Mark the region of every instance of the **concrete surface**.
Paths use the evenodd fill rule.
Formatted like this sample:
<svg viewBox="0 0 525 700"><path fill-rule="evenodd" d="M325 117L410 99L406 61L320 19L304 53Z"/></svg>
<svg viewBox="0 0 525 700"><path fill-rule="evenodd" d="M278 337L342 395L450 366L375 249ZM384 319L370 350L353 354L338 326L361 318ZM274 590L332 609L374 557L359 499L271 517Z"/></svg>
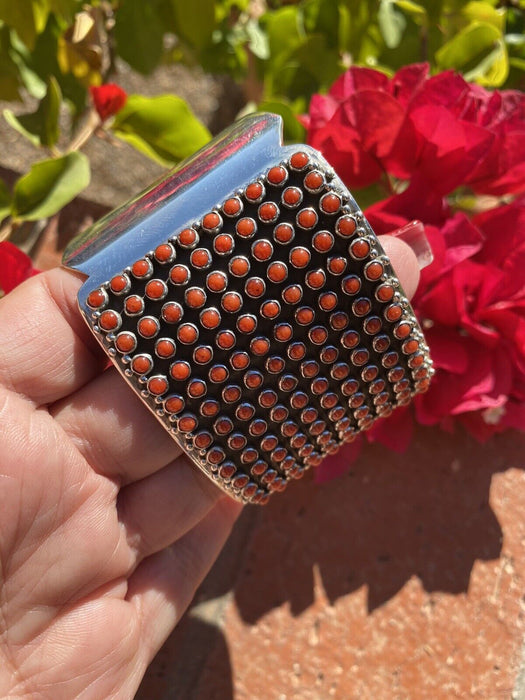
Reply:
<svg viewBox="0 0 525 700"><path fill-rule="evenodd" d="M396 699L443 698L523 698L523 677L517 681L522 655L525 603L525 437L507 433L481 446L462 433L450 439L437 430L419 429L413 444L405 455L392 455L377 445L368 449L345 477L321 486L305 478L265 508L247 507L220 559L201 588L190 611L158 655L144 680L136 700L252 700Z"/></svg>

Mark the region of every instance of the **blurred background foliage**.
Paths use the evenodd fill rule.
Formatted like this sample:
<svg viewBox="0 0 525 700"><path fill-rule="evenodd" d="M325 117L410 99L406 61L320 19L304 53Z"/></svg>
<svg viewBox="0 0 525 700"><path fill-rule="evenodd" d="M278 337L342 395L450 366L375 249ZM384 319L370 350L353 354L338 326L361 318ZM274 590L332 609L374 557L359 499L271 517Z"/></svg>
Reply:
<svg viewBox="0 0 525 700"><path fill-rule="evenodd" d="M31 99L39 101L35 110L20 114L20 110L4 109L3 118L39 149L33 166L15 182L11 191L0 180L0 238L7 238L19 222L39 220L53 215L86 187L90 178L89 160L80 150L91 136L111 133L162 164L170 165L192 153L211 137L180 96L168 95L149 97L131 94L113 119L101 119L90 100L90 87L118 81L118 59L125 61L135 71L148 76L159 66L174 63L203 67L204 72L228 75L244 87L245 112L258 109L276 112L284 117L286 139L301 142L305 133L296 116L306 111L312 94L325 91L350 65L372 66L390 75L407 63L427 61L434 72L450 69L459 70L466 79L490 88L523 88L525 81L525 0L433 0L425 3L408 0L157 0L0 0L0 101L18 103ZM58 148L60 113L66 107L70 114L66 147Z"/></svg>

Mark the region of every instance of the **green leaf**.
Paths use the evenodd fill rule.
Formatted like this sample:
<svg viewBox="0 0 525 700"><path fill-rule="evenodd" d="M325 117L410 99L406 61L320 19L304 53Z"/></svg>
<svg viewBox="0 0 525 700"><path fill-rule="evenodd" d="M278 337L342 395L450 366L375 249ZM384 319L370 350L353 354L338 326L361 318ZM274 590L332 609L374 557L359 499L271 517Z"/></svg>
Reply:
<svg viewBox="0 0 525 700"><path fill-rule="evenodd" d="M509 49L521 51L523 53L525 53L525 35L521 34L505 34L505 42L509 48Z"/></svg>
<svg viewBox="0 0 525 700"><path fill-rule="evenodd" d="M24 43L31 49L34 47L36 36L44 30L49 12L48 0L0 0L0 19L16 31Z"/></svg>
<svg viewBox="0 0 525 700"><path fill-rule="evenodd" d="M380 50L373 65L374 68L381 66L393 71L415 61L419 61L428 53L432 53L431 28L427 10L420 5L410 0L392 0L392 14L398 21L390 27L390 34L386 33L388 28L383 25L381 33L382 39ZM440 43L443 43L443 39L440 35Z"/></svg>
<svg viewBox="0 0 525 700"><path fill-rule="evenodd" d="M8 189L4 181L0 179L0 222L7 216L11 213L11 197Z"/></svg>
<svg viewBox="0 0 525 700"><path fill-rule="evenodd" d="M13 60L11 38L11 32L7 26L0 23L0 99L5 100L14 101L20 99L19 89L21 80L19 70L16 61Z"/></svg>
<svg viewBox="0 0 525 700"><path fill-rule="evenodd" d="M378 182L363 188L354 189L352 193L362 210L364 210L381 200L385 199L386 194L385 187L380 183Z"/></svg>
<svg viewBox="0 0 525 700"><path fill-rule="evenodd" d="M268 36L270 54L272 63L282 62L283 58L289 54L302 41L307 37L301 25L297 7L293 6L286 6L274 12L269 12L264 15L263 24Z"/></svg>
<svg viewBox="0 0 525 700"><path fill-rule="evenodd" d="M503 32L505 28L506 9L502 8L497 9L493 7L486 1L473 0L473 1L467 3L462 12L463 16L471 22L476 21L493 25L499 32Z"/></svg>
<svg viewBox="0 0 525 700"><path fill-rule="evenodd" d="M476 67L471 70L464 73L464 76L467 81L474 81L482 85L489 87L500 87L505 81L509 73L509 59L507 49L503 39L499 39L496 43L493 50L482 59Z"/></svg>
<svg viewBox="0 0 525 700"><path fill-rule="evenodd" d="M236 16L240 12L247 12L250 5L250 0L217 0L214 2L215 10L215 19L217 24L231 17L232 11Z"/></svg>
<svg viewBox="0 0 525 700"><path fill-rule="evenodd" d="M96 12L92 9L85 8L76 14L73 23L59 34L57 45L57 60L62 74L71 73L80 82L86 85L99 85L102 81L103 59L103 52L99 30L97 25Z"/></svg>
<svg viewBox="0 0 525 700"><path fill-rule="evenodd" d="M506 14L505 31L507 35L512 34L523 36L525 29L525 12L517 7L509 7Z"/></svg>
<svg viewBox="0 0 525 700"><path fill-rule="evenodd" d="M44 31L37 39L35 47L30 59L29 68L37 74L40 79L46 82L49 75L53 75L59 83L63 97L67 101L73 112L74 116L81 114L85 108L87 92L85 87L73 74L68 72L64 74L60 69L57 57L59 40L64 35L61 27L55 16L51 15Z"/></svg>
<svg viewBox="0 0 525 700"><path fill-rule="evenodd" d="M403 33L406 27L406 21L402 13L397 10L395 0L381 0L377 17L380 30L386 45L389 49L397 48L402 41Z"/></svg>
<svg viewBox="0 0 525 700"><path fill-rule="evenodd" d="M467 80L474 80L480 84L495 87L501 85L506 79L508 72L508 56L501 32L491 24L477 22L473 22L457 34L436 52L436 60L439 68L461 70Z"/></svg>
<svg viewBox="0 0 525 700"><path fill-rule="evenodd" d="M525 59L517 58L511 58L509 61L509 75L505 86L511 88L523 89L525 86Z"/></svg>
<svg viewBox="0 0 525 700"><path fill-rule="evenodd" d="M11 110L4 110L4 117L11 126L29 140L36 146L52 146L57 142L59 134L59 114L61 99L61 93L59 85L54 77L50 76L48 83L46 94L39 104L36 112L16 117Z"/></svg>
<svg viewBox="0 0 525 700"><path fill-rule="evenodd" d="M11 214L16 220L36 220L46 218L55 214L73 199L89 184L90 178L89 160L85 155L79 152L71 152L59 158L43 160L33 164L29 172L18 180L14 187Z"/></svg>
<svg viewBox="0 0 525 700"><path fill-rule="evenodd" d="M130 66L139 72L145 74L151 73L161 60L163 49L163 40L164 28L157 7L157 3L150 0L124 0L116 12L115 35L119 54Z"/></svg>
<svg viewBox="0 0 525 700"><path fill-rule="evenodd" d="M208 142L211 136L208 130L193 114L187 104L182 98L172 95L164 95L153 97L146 97L139 95L129 95L125 106L117 114L112 126L116 135L153 159L163 164L175 163L189 156Z"/></svg>
<svg viewBox="0 0 525 700"><path fill-rule="evenodd" d="M272 64L267 85L267 93L269 98L277 97L284 98L294 101L302 100L298 108L301 112L306 109L308 101L313 93L327 89L339 75L341 71L338 51L328 48L325 38L321 35L311 35L296 46L284 60Z"/></svg>
<svg viewBox="0 0 525 700"><path fill-rule="evenodd" d="M516 68L521 71L525 71L525 59L516 57L513 58L509 60L509 62L512 67Z"/></svg>
<svg viewBox="0 0 525 700"><path fill-rule="evenodd" d="M214 74L226 74L234 79L242 80L245 76L245 72L247 61L247 53L245 49L246 43L250 44L250 39L245 31L240 27L235 27L225 32L217 30L214 33L212 42L199 53L199 62L202 69L206 72ZM183 56L179 56L178 61L183 60Z"/></svg>
<svg viewBox="0 0 525 700"><path fill-rule="evenodd" d="M250 51L253 55L262 60L267 60L270 56L269 44L267 36L255 19L249 19L243 27Z"/></svg>
<svg viewBox="0 0 525 700"><path fill-rule="evenodd" d="M261 112L271 112L280 115L283 120L283 137L285 142L300 143L304 142L306 130L299 121L292 107L292 105L284 101L268 100L259 104L257 109Z"/></svg>
<svg viewBox="0 0 525 700"><path fill-rule="evenodd" d="M20 120L29 117L34 117L36 113L25 115L21 115L21 118L17 117L11 109L3 109L3 116L6 122L15 130L28 140L36 147L40 147L40 139L38 135L30 130L24 127Z"/></svg>
<svg viewBox="0 0 525 700"><path fill-rule="evenodd" d="M349 55L353 63L360 63L371 65L380 53L383 42L377 22L377 3L367 2L360 0L347 0L339 5L340 16L339 31L339 45L342 51Z"/></svg>
<svg viewBox="0 0 525 700"><path fill-rule="evenodd" d="M50 11L54 13L57 16L69 23L71 22L74 16L75 9L80 8L80 3L76 0L48 0Z"/></svg>
<svg viewBox="0 0 525 700"><path fill-rule="evenodd" d="M417 24L422 25L427 24L428 20L427 10L421 5L410 0L394 0L397 7L411 17Z"/></svg>
<svg viewBox="0 0 525 700"><path fill-rule="evenodd" d="M314 92L328 88L341 72L338 48L330 44L322 33L307 34L305 28L300 8L296 6L289 6L272 13L266 13L261 24L267 31L270 50L270 59L266 65L265 94L267 99L284 98L294 101L298 99L303 100L300 109L305 109L308 100Z"/></svg>
<svg viewBox="0 0 525 700"><path fill-rule="evenodd" d="M215 5L214 0L176 0L172 0L173 13L176 33L181 39L197 50L201 50L210 42L213 30L215 26Z"/></svg>
<svg viewBox="0 0 525 700"><path fill-rule="evenodd" d="M309 0L302 5L303 13L303 21L305 29L308 34L322 34L330 47L339 47L339 35L340 13L339 3L332 0Z"/></svg>
<svg viewBox="0 0 525 700"><path fill-rule="evenodd" d="M46 82L40 78L37 74L31 67L33 60L32 54L27 47L18 36L16 32L12 29L11 34L11 39L12 49L10 53L13 61L17 66L21 81L30 95L39 100L43 98L46 93ZM41 33L37 38L35 46L37 45L42 35Z"/></svg>

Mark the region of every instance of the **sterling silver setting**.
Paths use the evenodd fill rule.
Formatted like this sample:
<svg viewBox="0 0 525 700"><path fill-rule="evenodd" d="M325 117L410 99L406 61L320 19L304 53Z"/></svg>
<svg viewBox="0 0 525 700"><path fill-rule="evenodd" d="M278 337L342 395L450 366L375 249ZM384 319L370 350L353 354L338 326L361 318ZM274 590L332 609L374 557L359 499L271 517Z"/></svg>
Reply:
<svg viewBox="0 0 525 700"><path fill-rule="evenodd" d="M377 238L348 190L319 153L306 145L282 146L280 117L268 114L245 117L132 201L104 218L70 244L64 255L64 264L88 276L78 295L79 308L93 332L127 382L198 467L233 498L263 505L274 491L278 492L373 424L427 389L433 373L427 345L412 309Z"/></svg>

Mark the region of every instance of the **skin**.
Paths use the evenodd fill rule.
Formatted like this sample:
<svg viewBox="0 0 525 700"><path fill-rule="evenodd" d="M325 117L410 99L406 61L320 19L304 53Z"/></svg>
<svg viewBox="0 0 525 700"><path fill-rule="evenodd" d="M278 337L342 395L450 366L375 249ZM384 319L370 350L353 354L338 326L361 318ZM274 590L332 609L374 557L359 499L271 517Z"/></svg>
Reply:
<svg viewBox="0 0 525 700"><path fill-rule="evenodd" d="M48 700L132 699L151 660L178 622L227 538L242 507L224 494L183 455L169 435L130 390L107 360L76 309L76 293L83 280L66 269L55 269L32 278L0 301L0 698ZM402 241L387 237L383 242L406 291L411 296L418 282L418 269L414 254Z"/></svg>

